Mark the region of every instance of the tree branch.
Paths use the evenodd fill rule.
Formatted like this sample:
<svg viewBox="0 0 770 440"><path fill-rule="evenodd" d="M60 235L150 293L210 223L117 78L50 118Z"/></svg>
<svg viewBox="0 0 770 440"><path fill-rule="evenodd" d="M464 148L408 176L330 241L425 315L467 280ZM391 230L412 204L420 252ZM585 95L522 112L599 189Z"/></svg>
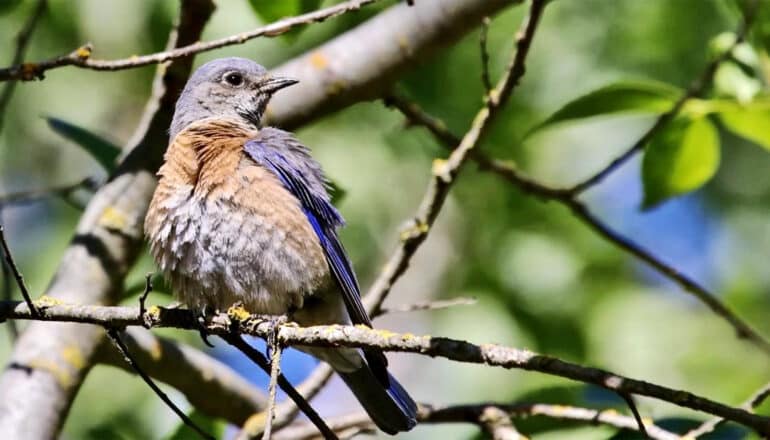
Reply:
<svg viewBox="0 0 770 440"><path fill-rule="evenodd" d="M121 165L116 175L95 194L81 217L74 236L47 291L50 295L64 301L93 304L115 304L120 298L122 282L141 248L143 216L155 185L154 173L164 148L175 100L184 85L192 64L192 59L182 57L159 71L153 93L154 101L147 109L144 119L148 122L135 137L142 140ZM52 439L56 437L77 391L93 363L94 354L106 336L99 327L31 323L20 336L9 359L9 366L0 373L0 430L6 438ZM204 25L213 10L211 0L182 0L177 32L169 38L169 47L186 45L198 40Z"/></svg>
<svg viewBox="0 0 770 440"><path fill-rule="evenodd" d="M514 418L522 418L534 416L541 416L559 420L574 421L582 421L593 424L601 424L617 428L638 431L639 426L634 417L624 416L613 409L607 410L598 410L571 406L534 403L514 404L482 403L481 404L461 405L442 407L435 407L425 406L421 407L420 421L424 423L440 423L463 422L476 423L481 413L487 408L496 408ZM680 439L679 435L663 429L651 423L646 423L649 438L660 440L671 440Z"/></svg>
<svg viewBox="0 0 770 440"><path fill-rule="evenodd" d="M739 338L747 340L770 355L770 342L739 317L712 292L630 239L615 231L592 214L587 206L573 195L569 189L554 188L530 178L509 163L494 159L478 151L474 151L471 157L484 170L492 172L514 185L524 192L543 199L555 201L569 208L573 215L610 243L650 265L654 269L677 284L686 292L692 295L706 305L718 316L724 319L735 331ZM428 114L416 104L396 94L390 94L384 100L386 104L399 110L411 124L425 127L447 148L452 148L460 141L447 128L442 121Z"/></svg>
<svg viewBox="0 0 770 440"><path fill-rule="evenodd" d="M77 182L68 184L52 186L47 188L19 191L6 194L0 196L0 205L14 205L33 202L38 200L57 195L62 196L66 196L81 188L96 190L97 182L93 177L87 177Z"/></svg>
<svg viewBox="0 0 770 440"><path fill-rule="evenodd" d="M319 117L361 101L377 99L385 93L408 68L424 61L439 49L450 46L472 29L477 28L482 17L494 15L505 7L520 3L524 0L421 0L411 7L402 2L391 7L359 26L308 52L272 70L278 75L299 79L299 83L282 91L272 100L265 116L268 124L275 124L287 129L292 129Z"/></svg>
<svg viewBox="0 0 770 440"><path fill-rule="evenodd" d="M461 305L471 305L476 303L475 298L465 298L461 297L453 299L421 302L389 308L380 308L378 313L371 317L392 313L433 310ZM308 402L318 394L328 382L335 372L327 363L321 362L313 371L296 389ZM290 398L276 407L274 426L276 431L288 425L299 414L299 409ZM264 425L260 420L261 413L253 417L254 423L244 425L242 431L251 436L256 437L263 432Z"/></svg>
<svg viewBox="0 0 770 440"><path fill-rule="evenodd" d="M39 316L39 314L31 299L28 289L21 273L17 266L5 237L4 226L0 223L0 246L7 267L12 274L21 293L24 300L27 304L33 316Z"/></svg>
<svg viewBox="0 0 770 440"><path fill-rule="evenodd" d="M478 422L484 432L493 440L528 440L527 437L518 432L513 423L508 413L497 407L489 406L482 410L478 418Z"/></svg>
<svg viewBox="0 0 770 440"><path fill-rule="evenodd" d="M99 60L90 58L93 47L88 44L77 49L68 54L51 59L32 63L22 63L15 61L12 66L0 69L0 81L42 79L46 71L65 66L75 66L81 68L100 71L112 71L129 69L166 62L167 61L190 56L228 46L242 44L250 40L260 37L275 37L283 34L298 26L325 21L325 20L357 9L379 0L350 0L336 5L297 16L283 19L250 31L207 42L199 42L158 53L115 60Z"/></svg>
<svg viewBox="0 0 770 440"><path fill-rule="evenodd" d="M276 372L277 376L276 381L281 388L297 406L311 421L322 434L326 440L338 440L335 434L315 410L284 376ZM227 342L236 348L267 373L272 379L273 373L270 363L263 355L248 344L234 331L216 333ZM254 438L263 432L267 432L267 423L257 423L251 418L246 421L245 428L253 427L260 424L259 433L250 433L245 429L241 431L239 438ZM277 338L275 322L269 321L269 328L265 339L280 342ZM145 315L143 320L145 327L151 327L152 317ZM272 416L271 412L268 407L267 416ZM257 414L258 419L262 414Z"/></svg>
<svg viewBox="0 0 770 440"><path fill-rule="evenodd" d="M38 0L35 5L31 14L16 37L16 49L11 64L16 65L22 61L30 40L38 22L47 8L47 0ZM0 132L3 132L5 111L12 96L17 83L14 80L5 85L0 93Z"/></svg>
<svg viewBox="0 0 770 440"><path fill-rule="evenodd" d="M243 334L266 338L275 333L278 342L287 346L353 347L412 353L433 357L440 357L459 362L482 364L489 366L534 371L596 385L621 394L631 394L651 397L677 405L721 417L749 427L764 435L770 435L770 418L753 414L743 409L731 407L692 393L622 376L605 370L583 366L526 350L492 344L477 344L447 338L395 333L383 330L374 330L364 326L327 325L302 328L289 323L276 329L274 321L246 314L247 319L235 320L246 313L242 308L214 316L206 328L209 333L231 339ZM141 316L137 307L91 306L65 304L45 298L36 302L42 313L40 320L94 324L108 328L122 328L128 326L165 327L198 330L200 325L192 313L183 309L150 308L147 314ZM25 303L17 301L0 301L0 319L34 319Z"/></svg>
<svg viewBox="0 0 770 440"><path fill-rule="evenodd" d="M364 302L370 314L377 311L394 284L407 269L412 257L427 237L459 172L486 133L502 107L524 74L527 55L544 8L547 2L542 0L533 0L529 13L522 25L517 37L514 54L502 77L492 90L488 92L484 107L476 114L470 128L454 149L446 160L436 159L433 164L432 177L422 201L409 226L401 232L401 241L364 298Z"/></svg>
<svg viewBox="0 0 770 440"><path fill-rule="evenodd" d="M726 422L727 420L717 417L706 421L696 428L688 432L684 437L692 440L712 432L719 426ZM740 407L748 411L752 411L764 402L770 395L770 383L767 383L752 395L748 400L743 403Z"/></svg>
<svg viewBox="0 0 770 440"><path fill-rule="evenodd" d="M638 431L638 425L633 417L622 415L613 409L599 410L570 406L537 403L533 404L503 404L491 402L487 403L447 406L437 406L421 403L418 415L419 422L425 424L468 423L478 425L480 416L486 408L495 408L514 418L545 417L556 420L584 422L593 425L604 425L625 430ZM346 432L351 437L356 434L368 432L376 428L367 414L362 411L327 419L328 425L338 433ZM277 433L274 440L313 440L318 438L318 432L312 424L302 421L288 426ZM683 438L679 435L647 422L646 427L650 438L656 440L677 440Z"/></svg>

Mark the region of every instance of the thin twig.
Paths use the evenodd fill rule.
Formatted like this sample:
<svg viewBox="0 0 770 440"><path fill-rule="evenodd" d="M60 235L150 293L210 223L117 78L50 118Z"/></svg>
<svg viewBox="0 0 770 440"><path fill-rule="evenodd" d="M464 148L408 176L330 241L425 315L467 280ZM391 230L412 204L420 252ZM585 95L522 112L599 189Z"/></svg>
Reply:
<svg viewBox="0 0 770 440"><path fill-rule="evenodd" d="M459 297L445 300L437 300L417 302L411 304L407 304L399 306L389 307L381 307L377 313L373 315L373 317L387 314L420 311L437 310L459 306L475 305L477 303L477 299L473 297Z"/></svg>
<svg viewBox="0 0 770 440"><path fill-rule="evenodd" d="M5 237L4 230L4 226L0 223L0 243L4 256L5 262L10 269L24 299L31 312L33 317L39 317L40 315L31 298L27 287L22 275L19 270L14 260L8 244Z"/></svg>
<svg viewBox="0 0 770 440"><path fill-rule="evenodd" d="M145 286L143 291L139 299L139 317L143 322L146 312L146 301L153 288L152 280L153 274L152 272L148 272L145 276Z"/></svg>
<svg viewBox="0 0 770 440"><path fill-rule="evenodd" d="M16 37L16 49L13 57L11 61L11 65L16 65L22 62L25 53L33 33L39 20L47 8L47 0L38 0L31 14L19 32ZM4 121L5 111L10 101L16 86L16 81L11 81L5 85L0 93L0 133L4 126Z"/></svg>
<svg viewBox="0 0 770 440"><path fill-rule="evenodd" d="M141 365L143 370L158 383L164 383L182 393L191 407L213 418L222 419L234 425L240 425L254 413L265 409L267 400L266 394L229 366L200 349L176 340L159 336L140 327L129 327L120 333L121 338L137 364ZM109 365L133 374L133 370L111 343L100 344L94 356L96 364Z"/></svg>
<svg viewBox="0 0 770 440"><path fill-rule="evenodd" d="M269 343L271 356L270 357L270 379L268 389L268 403L266 411L265 426L263 436L262 435L263 440L270 440L271 438L273 426L273 420L275 415L276 399L276 392L278 376L280 373L280 367L282 348L274 336L269 339Z"/></svg>
<svg viewBox="0 0 770 440"><path fill-rule="evenodd" d="M490 76L489 67L489 55L487 43L488 31L490 23L490 18L485 16L482 20L479 42L480 46L481 64L482 73L481 76L482 81L485 91L485 96L489 96L493 88Z"/></svg>
<svg viewBox="0 0 770 440"><path fill-rule="evenodd" d="M12 299L13 292L11 276L12 277L11 271L5 259L1 259L0 262L0 270L2 274L2 299L7 301ZM9 335L12 343L15 342L18 337L18 328L15 321L8 322ZM0 202L0 226L4 223L2 218L4 205Z"/></svg>
<svg viewBox="0 0 770 440"><path fill-rule="evenodd" d="M438 159L434 161L432 171L433 175L419 207L409 226L401 232L401 241L369 290L364 300L369 313L376 312L390 291L393 285L407 269L412 257L427 237L459 172L489 129L494 120L525 72L525 62L541 16L547 0L533 0L528 15L525 19L517 36L514 54L505 71L495 87L488 95L484 105L476 115L468 131L446 160Z"/></svg>
<svg viewBox="0 0 770 440"><path fill-rule="evenodd" d="M718 417L707 420L696 428L689 431L684 437L688 439L694 439L713 432L718 427L727 421L727 420ZM770 383L767 383L744 402L740 407L748 411L752 411L764 402L770 395Z"/></svg>
<svg viewBox="0 0 770 440"><path fill-rule="evenodd" d="M718 316L724 319L736 332L737 336L750 342L766 353L770 353L770 342L739 317L712 292L635 242L612 229L593 214L584 203L575 198L569 190L550 187L527 176L515 168L512 164L490 158L481 152L475 150L471 157L483 169L494 173L516 186L523 192L548 200L556 201L568 207L576 217L606 240L649 265L654 269L677 284L686 292L694 296L708 307ZM414 125L424 126L447 148L452 148L458 141L441 120L427 113L415 103L395 94L392 94L385 99L386 104L397 109Z"/></svg>
<svg viewBox="0 0 770 440"><path fill-rule="evenodd" d="M515 418L525 418L535 416L547 417L553 419L571 421L582 421L592 424L601 424L621 429L634 430L638 431L639 426L633 417L623 415L612 409L600 410L563 405L558 405L538 403L512 404L502 404L491 402L486 403L440 407L435 407L428 405L421 406L419 417L420 423L443 423L455 421L474 423L480 413L490 407L496 408ZM671 440L680 439L680 436L651 423L647 425L649 438L660 440Z"/></svg>
<svg viewBox="0 0 770 440"><path fill-rule="evenodd" d="M88 177L74 183L39 189L20 191L3 195L0 195L0 203L8 205L27 203L56 195L67 196L77 189L84 188L93 190L97 187L96 178Z"/></svg>
<svg viewBox="0 0 770 440"><path fill-rule="evenodd" d="M508 413L500 408L494 406L490 406L483 409L479 415L478 422L484 432L493 440L527 440L527 437L518 432L513 423Z"/></svg>
<svg viewBox="0 0 770 440"><path fill-rule="evenodd" d="M67 54L52 59L31 63L17 63L9 67L0 69L0 81L41 79L45 71L65 66L74 66L86 69L105 71L110 71L128 69L160 63L177 58L185 57L228 46L241 44L258 37L275 37L285 33L298 26L321 22L325 20L348 12L357 10L366 5L379 0L351 0L311 12L293 17L283 19L250 31L207 42L199 42L175 49L157 53L114 60L100 60L91 58L92 46L87 44Z"/></svg>
<svg viewBox="0 0 770 440"><path fill-rule="evenodd" d="M631 411L638 426L638 430L641 435L646 438L650 438L649 434L648 434L643 420L639 412L635 402L633 398L630 394L624 393L619 393L620 397L624 400Z"/></svg>
<svg viewBox="0 0 770 440"><path fill-rule="evenodd" d="M276 381L283 391L288 395L324 436L325 440L337 440L336 434L329 428L321 417L315 410L282 374L279 374ZM271 366L267 359L263 355L248 344L238 335L228 331L224 334L220 333L220 337L243 353L267 373L271 375ZM276 331L273 327L271 333Z"/></svg>
<svg viewBox="0 0 770 440"><path fill-rule="evenodd" d="M716 315L721 317L734 328L739 339L746 339L766 353L770 355L770 342L739 317L714 294L698 283L672 266L666 263L630 239L621 235L602 222L590 212L585 204L573 199L564 199L564 203L569 207L576 216L600 235L620 248L645 262L657 271L675 282L685 291L693 295L710 308Z"/></svg>
<svg viewBox="0 0 770 440"><path fill-rule="evenodd" d="M106 330L109 337L131 367L169 408L189 427L192 429L202 438L210 440L216 440L214 437L203 430L182 411L171 400L138 365L119 336L118 329L111 328Z"/></svg>
<svg viewBox="0 0 770 440"><path fill-rule="evenodd" d="M584 422L593 425L599 424L615 428L634 431L638 430L638 426L633 417L623 415L613 409L601 410L563 405L537 403L531 404L505 404L490 402L486 403L446 406L439 406L421 403L417 418L421 424L465 423L478 424L480 414L488 408L496 408L514 418L546 417L555 420ZM328 425L337 432L360 433L366 432L374 428L374 424L365 412L361 411L327 419ZM317 432L311 424L301 421L295 423L276 433L275 440L312 440L318 438ZM647 427L650 438L657 440L679 440L681 436L650 423Z"/></svg>
<svg viewBox="0 0 770 440"><path fill-rule="evenodd" d="M329 381L334 373L334 371L329 364L322 361L300 385L296 387L298 392L308 401L317 395ZM286 400L277 406L275 419L273 424L275 430L279 430L289 424L299 414L299 409L293 401ZM312 425L313 432L317 435L319 431ZM244 427L244 431L251 428ZM331 430L336 430L330 426Z"/></svg>
<svg viewBox="0 0 770 440"><path fill-rule="evenodd" d="M596 185L638 153L660 132L676 117L690 99L700 96L711 83L718 68L723 62L731 58L733 50L736 46L743 42L754 19L759 5L759 0L754 0L745 11L742 21L737 31L735 40L729 48L710 62L698 78L690 85L686 91L673 105L669 110L658 117L653 125L626 151L615 159L605 167L593 175L571 187L569 192L574 195L578 195L591 187Z"/></svg>
<svg viewBox="0 0 770 440"><path fill-rule="evenodd" d="M584 366L526 350L492 344L476 344L448 338L395 333L358 326L331 325L307 327L284 325L277 329L277 341L286 346L345 347L412 353L433 357L440 357L459 362L482 364L496 367L534 371L596 385L615 392L651 397L684 407L721 417L745 425L764 435L770 435L770 418L754 414L744 409L732 407L692 393L622 376L605 370ZM42 298L38 303L45 306L45 314L36 320L95 324L111 328L144 325L138 317L138 307L92 306L59 303ZM271 366L263 355L243 341L239 333L266 338L276 331L274 324L257 315L233 321L228 314L213 315L206 329L211 334L220 336L240 350L267 372ZM188 310L154 307L144 316L150 327L169 327L198 330L199 325L193 313ZM0 302L0 319L34 319L25 303L17 301ZM283 376L279 375L278 384L304 411L308 410L317 417L315 412Z"/></svg>

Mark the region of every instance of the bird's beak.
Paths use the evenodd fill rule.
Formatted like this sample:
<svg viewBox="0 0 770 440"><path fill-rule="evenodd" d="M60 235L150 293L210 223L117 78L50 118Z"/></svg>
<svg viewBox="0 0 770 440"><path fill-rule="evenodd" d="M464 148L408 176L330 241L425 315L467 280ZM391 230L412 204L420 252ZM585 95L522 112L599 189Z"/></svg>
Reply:
<svg viewBox="0 0 770 440"><path fill-rule="evenodd" d="M261 91L269 93L273 93L279 90L290 86L298 83L299 81L295 79L288 78L274 77L269 77L264 80L260 85Z"/></svg>

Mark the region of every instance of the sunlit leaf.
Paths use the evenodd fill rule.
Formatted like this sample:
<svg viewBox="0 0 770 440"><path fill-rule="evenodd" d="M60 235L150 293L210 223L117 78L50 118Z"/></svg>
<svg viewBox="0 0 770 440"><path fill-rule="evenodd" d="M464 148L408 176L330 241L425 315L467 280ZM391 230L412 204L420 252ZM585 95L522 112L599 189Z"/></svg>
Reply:
<svg viewBox="0 0 770 440"><path fill-rule="evenodd" d="M669 110L682 92L678 89L667 84L651 81L631 81L617 83L603 87L580 97L568 103L535 129L538 130L556 124L585 118L623 113L633 113L658 114Z"/></svg>
<svg viewBox="0 0 770 440"><path fill-rule="evenodd" d="M51 128L57 133L80 146L87 152L110 174L116 168L116 160L121 151L117 146L85 129L54 117L47 117L46 120Z"/></svg>
<svg viewBox="0 0 770 440"><path fill-rule="evenodd" d="M706 118L691 120L682 118L671 124L654 138L645 151L642 168L642 176L644 187L643 209L648 209L671 197L687 193L699 188L711 179L718 168L720 160L720 146L717 131L713 124Z"/></svg>
<svg viewBox="0 0 770 440"><path fill-rule="evenodd" d="M737 135L757 144L770 151L770 109L761 109L757 110L749 107L727 112L720 113L719 118L726 128Z"/></svg>

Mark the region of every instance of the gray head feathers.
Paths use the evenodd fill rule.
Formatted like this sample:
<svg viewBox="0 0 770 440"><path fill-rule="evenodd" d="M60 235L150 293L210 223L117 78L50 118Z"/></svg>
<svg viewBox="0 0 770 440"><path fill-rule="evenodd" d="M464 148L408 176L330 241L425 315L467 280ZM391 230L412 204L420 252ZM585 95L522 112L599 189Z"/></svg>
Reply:
<svg viewBox="0 0 770 440"><path fill-rule="evenodd" d="M174 116L170 129L170 139L174 138L178 132L191 123L208 117L239 118L257 127L260 126L261 119L270 98L278 90L296 83L295 80L271 77L263 66L245 58L232 57L213 60L199 67L191 76L177 102Z"/></svg>

